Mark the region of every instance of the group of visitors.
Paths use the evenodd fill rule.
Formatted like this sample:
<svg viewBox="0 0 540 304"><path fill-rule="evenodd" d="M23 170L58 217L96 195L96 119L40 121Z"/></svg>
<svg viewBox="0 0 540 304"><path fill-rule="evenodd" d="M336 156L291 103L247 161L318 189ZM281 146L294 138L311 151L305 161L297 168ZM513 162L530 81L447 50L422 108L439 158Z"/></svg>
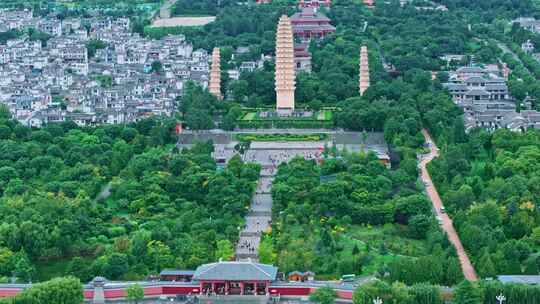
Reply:
<svg viewBox="0 0 540 304"><path fill-rule="evenodd" d="M257 249L254 241L252 240L243 240L239 245L239 249L243 249L247 251L249 253L255 253Z"/></svg>

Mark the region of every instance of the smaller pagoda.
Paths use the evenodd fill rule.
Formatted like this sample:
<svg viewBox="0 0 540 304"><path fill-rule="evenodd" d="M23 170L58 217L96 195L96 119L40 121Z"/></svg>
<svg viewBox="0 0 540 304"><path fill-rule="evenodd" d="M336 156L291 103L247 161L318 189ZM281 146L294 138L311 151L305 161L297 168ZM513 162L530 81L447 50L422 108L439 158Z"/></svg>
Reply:
<svg viewBox="0 0 540 304"><path fill-rule="evenodd" d="M362 46L361 49L360 54L359 75L359 92L361 97L368 88L369 88L370 84L369 66L368 55L368 51L367 46Z"/></svg>
<svg viewBox="0 0 540 304"><path fill-rule="evenodd" d="M220 100L222 99L221 88L221 79L220 56L220 51L217 47L213 49L212 57L212 61L210 74L209 91Z"/></svg>
<svg viewBox="0 0 540 304"><path fill-rule="evenodd" d="M374 8L375 4L375 1L373 0L363 0L363 4L367 6L369 8Z"/></svg>

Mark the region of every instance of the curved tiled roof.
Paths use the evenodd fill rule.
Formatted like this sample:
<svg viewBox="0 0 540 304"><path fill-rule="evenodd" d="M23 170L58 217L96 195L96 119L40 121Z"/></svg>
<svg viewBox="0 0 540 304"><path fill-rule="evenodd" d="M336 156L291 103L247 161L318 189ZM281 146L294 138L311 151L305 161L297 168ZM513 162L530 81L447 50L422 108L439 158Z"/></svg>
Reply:
<svg viewBox="0 0 540 304"><path fill-rule="evenodd" d="M477 67L462 67L457 70L458 73L481 73L485 71L481 68Z"/></svg>
<svg viewBox="0 0 540 304"><path fill-rule="evenodd" d="M488 81L482 77L476 76L471 77L467 78L464 82L469 83L485 83Z"/></svg>
<svg viewBox="0 0 540 304"><path fill-rule="evenodd" d="M465 94L468 96L480 96L489 95L489 93L484 90L476 89L474 89L469 91Z"/></svg>
<svg viewBox="0 0 540 304"><path fill-rule="evenodd" d="M250 280L261 281L274 281L276 278L278 268L271 265L248 262L216 262L218 263L205 264L198 267L192 279L199 280L217 280L240 281Z"/></svg>

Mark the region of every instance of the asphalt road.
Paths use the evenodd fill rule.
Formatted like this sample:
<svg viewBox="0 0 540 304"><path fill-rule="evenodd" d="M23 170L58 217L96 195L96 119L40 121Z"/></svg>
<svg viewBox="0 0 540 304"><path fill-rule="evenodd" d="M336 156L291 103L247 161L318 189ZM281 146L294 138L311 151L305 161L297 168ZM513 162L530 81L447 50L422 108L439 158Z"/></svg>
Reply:
<svg viewBox="0 0 540 304"><path fill-rule="evenodd" d="M472 281L477 281L478 278L474 268L460 240L459 236L455 230L451 218L444 212L440 209L443 208L443 203L432 181L427 169L427 164L439 155L439 150L425 128L422 132L426 141L429 146L430 150L429 154L423 155L423 156L420 162L421 178L426 187L426 193L431 200L436 214L441 220L441 227L448 237L449 240L455 248L460 262L465 279Z"/></svg>

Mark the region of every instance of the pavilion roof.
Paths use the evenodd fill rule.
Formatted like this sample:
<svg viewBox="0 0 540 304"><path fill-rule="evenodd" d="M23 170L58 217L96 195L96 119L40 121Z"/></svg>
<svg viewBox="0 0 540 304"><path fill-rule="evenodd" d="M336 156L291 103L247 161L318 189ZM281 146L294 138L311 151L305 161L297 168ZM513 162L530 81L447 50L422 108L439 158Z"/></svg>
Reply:
<svg viewBox="0 0 540 304"><path fill-rule="evenodd" d="M298 12L294 14L290 17L291 21L291 23L302 22L302 21L306 22L308 21L313 22L315 21L320 22L324 22L329 23L330 19L321 13L317 11L310 7L306 7L308 8L303 8L301 12Z"/></svg>
<svg viewBox="0 0 540 304"><path fill-rule="evenodd" d="M235 262L220 262L202 265L197 268L193 277L196 280L200 280L217 281L221 280L228 281L247 281L251 280L256 281L275 281L278 268L267 264L261 264L248 261L246 262L237 261Z"/></svg>
<svg viewBox="0 0 540 304"><path fill-rule="evenodd" d="M295 32L304 31L311 30L309 31L318 30L335 31L335 27L329 24L319 25L313 24L296 24L298 25L293 25L293 31Z"/></svg>

